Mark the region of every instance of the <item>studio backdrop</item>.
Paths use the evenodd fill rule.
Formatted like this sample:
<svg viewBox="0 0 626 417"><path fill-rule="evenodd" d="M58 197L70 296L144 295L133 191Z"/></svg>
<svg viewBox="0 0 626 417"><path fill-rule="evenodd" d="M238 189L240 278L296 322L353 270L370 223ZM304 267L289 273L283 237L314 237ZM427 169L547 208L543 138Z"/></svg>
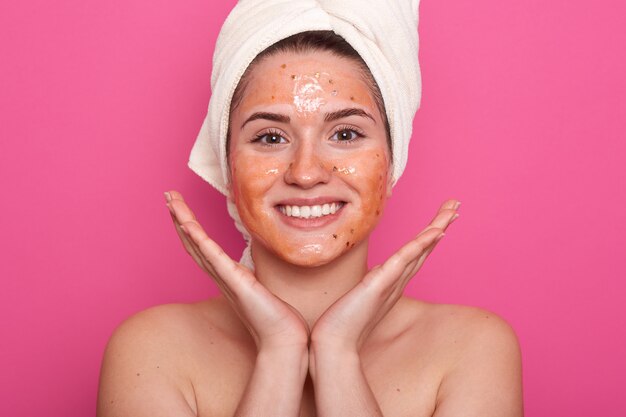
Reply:
<svg viewBox="0 0 626 417"><path fill-rule="evenodd" d="M527 417L626 416L626 315L625 311L626 101L626 3L621 0L578 1L423 0L420 9L420 57L423 79L422 105L416 117L407 167L372 238L371 265L378 264L429 223L438 206L449 197L462 201L461 216L406 289L408 295L425 301L478 306L500 315L515 329L522 348L525 408ZM195 302L217 294L217 288L182 249L164 202L163 192L171 188L182 192L208 232L231 256L238 258L244 246L227 213L224 198L187 168L188 156L208 107L212 46L233 1L64 0L60 1L26 0L0 4L0 310L0 416L82 417L94 415L99 369L106 342L117 325L132 314L158 304Z"/></svg>

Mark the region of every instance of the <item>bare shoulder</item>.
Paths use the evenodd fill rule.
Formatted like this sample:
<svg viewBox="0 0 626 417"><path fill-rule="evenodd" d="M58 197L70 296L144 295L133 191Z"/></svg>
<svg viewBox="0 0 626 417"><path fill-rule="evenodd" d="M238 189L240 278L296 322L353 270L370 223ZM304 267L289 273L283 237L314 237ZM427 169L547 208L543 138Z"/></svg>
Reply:
<svg viewBox="0 0 626 417"><path fill-rule="evenodd" d="M430 330L432 346L442 353L444 367L441 384L438 391L435 417L458 416L523 416L521 354L518 339L511 325L498 315L482 308L448 304L435 304L416 301L414 307L420 311L417 327Z"/></svg>
<svg viewBox="0 0 626 417"><path fill-rule="evenodd" d="M403 297L404 309L411 332L416 336L427 334L432 342L438 344L451 342L459 352L470 345L477 343L501 342L517 344L517 337L513 329L508 322L497 314L482 308L470 306L451 304L437 304L414 299L407 297Z"/></svg>
<svg viewBox="0 0 626 417"><path fill-rule="evenodd" d="M508 322L497 314L491 311L477 307L452 304L437 304L414 300L416 310L420 310L421 314L419 316L425 325L436 325L440 330L440 335L447 335L463 342L465 347L470 343L481 343L498 341L518 344L515 332Z"/></svg>
<svg viewBox="0 0 626 417"><path fill-rule="evenodd" d="M138 416L149 415L196 416L193 390L188 377L190 364L188 358L199 342L194 334L198 335L197 328L207 321L196 304L169 304L150 308L134 315L124 321L113 333L106 348L101 370L98 400L98 417L132 415Z"/></svg>

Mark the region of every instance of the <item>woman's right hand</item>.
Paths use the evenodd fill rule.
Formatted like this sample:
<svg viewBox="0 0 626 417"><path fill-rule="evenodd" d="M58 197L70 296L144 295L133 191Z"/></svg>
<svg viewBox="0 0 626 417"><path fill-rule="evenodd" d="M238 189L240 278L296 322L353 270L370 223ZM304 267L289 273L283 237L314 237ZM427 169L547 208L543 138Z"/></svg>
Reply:
<svg viewBox="0 0 626 417"><path fill-rule="evenodd" d="M250 269L231 259L205 232L190 209L184 201L182 195L175 190L164 193L177 232L186 250L201 268L211 276L218 286L221 292L239 316L252 335L259 351L269 351L287 348L306 348L308 343L309 329L304 319L296 309L274 295L258 281Z"/></svg>

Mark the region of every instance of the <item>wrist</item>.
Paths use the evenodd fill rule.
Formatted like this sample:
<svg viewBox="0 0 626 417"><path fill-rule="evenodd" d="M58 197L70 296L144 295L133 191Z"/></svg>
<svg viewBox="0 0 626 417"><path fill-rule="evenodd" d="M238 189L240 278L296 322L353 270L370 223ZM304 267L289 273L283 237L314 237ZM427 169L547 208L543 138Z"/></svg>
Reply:
<svg viewBox="0 0 626 417"><path fill-rule="evenodd" d="M355 346L352 346L344 344L329 344L311 343L309 350L309 356L313 356L316 358L321 358L329 361L356 360L360 360L360 356L358 351Z"/></svg>
<svg viewBox="0 0 626 417"><path fill-rule="evenodd" d="M294 369L299 369L301 377L305 378L308 370L309 356L307 346L295 346L269 347L260 348L257 353L256 362L256 366L267 369L271 369L278 374L290 373Z"/></svg>
<svg viewBox="0 0 626 417"><path fill-rule="evenodd" d="M359 350L356 343L354 343L341 339L336 339L336 340L325 338L327 339L315 338L312 337L309 347L309 351L315 354L322 354L328 356L344 356L348 357L358 355Z"/></svg>
<svg viewBox="0 0 626 417"><path fill-rule="evenodd" d="M314 383L320 375L335 375L339 372L345 372L351 369L360 369L361 365L361 359L357 350L346 346L320 344L312 345L309 350L309 371Z"/></svg>

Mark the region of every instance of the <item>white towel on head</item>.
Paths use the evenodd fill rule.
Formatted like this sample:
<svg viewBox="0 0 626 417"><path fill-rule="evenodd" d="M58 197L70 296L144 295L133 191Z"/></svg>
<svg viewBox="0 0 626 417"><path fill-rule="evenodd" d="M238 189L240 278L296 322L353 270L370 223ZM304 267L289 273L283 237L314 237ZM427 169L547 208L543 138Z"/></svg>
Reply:
<svg viewBox="0 0 626 417"><path fill-rule="evenodd" d="M390 128L393 156L393 185L399 179L406 165L413 120L421 99L421 80L418 56L418 0L240 0L227 18L218 37L214 54L211 82L212 93L207 114L191 152L188 164L191 169L229 198L229 175L226 157L226 137L228 129L230 104L235 88L251 61L262 51L276 42L298 33L317 30L330 30L344 38L361 56L369 68L381 91ZM234 204L229 200L229 212L248 242L250 238L241 222ZM242 263L252 266L249 250L246 250Z"/></svg>

